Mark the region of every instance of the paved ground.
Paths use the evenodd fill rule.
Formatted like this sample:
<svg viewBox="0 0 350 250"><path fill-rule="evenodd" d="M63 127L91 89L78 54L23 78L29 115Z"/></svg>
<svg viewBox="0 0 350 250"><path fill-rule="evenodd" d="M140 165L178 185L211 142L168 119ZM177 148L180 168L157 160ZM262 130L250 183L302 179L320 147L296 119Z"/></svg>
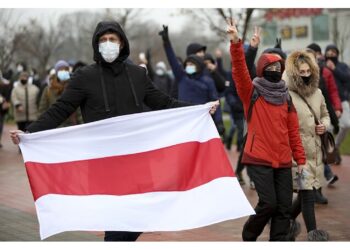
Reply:
<svg viewBox="0 0 350 250"><path fill-rule="evenodd" d="M7 125L4 129L4 133L2 141L3 148L0 148L0 241L39 241L39 235L38 224L33 199L31 193L22 158L18 151L17 147L10 143L8 132L9 129L14 129L14 126ZM329 205L316 205L316 212L318 228L328 230L332 241L350 241L350 170L349 166L350 162L350 157L343 157L343 163L339 166L333 166L333 171L341 178L333 188L325 187L323 192L329 200ZM141 241L241 241L241 232L243 225L247 218L227 221L203 228L178 232L156 233L145 233L138 239ZM48 238L47 241L103 241L103 232L66 232ZM252 190L246 185L242 187L252 205L255 206L257 199L256 192ZM301 216L299 220L302 224L302 234L296 239L303 242L306 238L306 231ZM234 167L238 155L234 150L227 152ZM266 241L268 238L267 227L259 240Z"/></svg>

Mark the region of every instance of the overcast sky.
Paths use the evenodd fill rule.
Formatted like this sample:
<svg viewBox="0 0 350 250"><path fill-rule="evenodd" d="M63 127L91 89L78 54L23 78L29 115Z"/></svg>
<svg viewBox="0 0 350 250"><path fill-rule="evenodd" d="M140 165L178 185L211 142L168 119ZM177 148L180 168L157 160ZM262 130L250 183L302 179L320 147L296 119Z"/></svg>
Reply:
<svg viewBox="0 0 350 250"><path fill-rule="evenodd" d="M23 23L27 22L29 18L35 18L41 22L45 23L49 23L50 20L54 21L54 22L58 20L59 16L65 13L70 13L84 10L90 12L100 11L104 11L104 9L97 9L87 8L83 9L73 8L66 9L50 8L42 8L37 9L31 8L33 9L14 9L14 15L19 16L19 22ZM188 19L182 15L178 15L178 9L147 9L145 13L140 16L140 19L145 20L152 20L157 23L159 23L159 28L163 24L169 25L175 31L179 31L186 21Z"/></svg>

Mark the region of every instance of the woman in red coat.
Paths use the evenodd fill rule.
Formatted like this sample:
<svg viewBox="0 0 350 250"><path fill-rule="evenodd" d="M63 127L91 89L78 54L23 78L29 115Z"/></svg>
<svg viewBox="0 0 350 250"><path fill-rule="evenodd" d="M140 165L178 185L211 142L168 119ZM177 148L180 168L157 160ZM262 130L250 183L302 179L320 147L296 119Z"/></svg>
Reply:
<svg viewBox="0 0 350 250"><path fill-rule="evenodd" d="M248 132L242 160L242 164L246 164L251 177L254 181L259 200L255 210L256 214L249 217L243 228L242 236L244 241L255 241L262 232L266 224L271 219L270 241L279 241L294 240L289 233L291 214L292 196L293 192L291 166L292 168L292 155L298 166L298 171L301 172L306 160L299 132L298 117L294 106L291 102L285 82L281 80L283 64L280 57L272 54L261 54L257 64L257 77L251 80L246 66L242 42L238 37L238 33L233 20L229 20L227 32L231 42L230 50L232 63L232 75L236 85L238 94L243 103L246 118L248 122ZM254 90L257 89L258 97L248 118L248 112Z"/></svg>

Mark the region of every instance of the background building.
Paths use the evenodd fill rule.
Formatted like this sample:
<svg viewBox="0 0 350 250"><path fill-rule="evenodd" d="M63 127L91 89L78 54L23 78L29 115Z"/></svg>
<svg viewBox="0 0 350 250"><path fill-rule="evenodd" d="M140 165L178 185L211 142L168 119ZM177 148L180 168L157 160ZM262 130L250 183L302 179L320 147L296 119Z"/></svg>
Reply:
<svg viewBox="0 0 350 250"><path fill-rule="evenodd" d="M258 25L262 27L264 31L262 44L261 48L264 49L268 47L274 46L276 37L282 37L282 48L288 53L296 49L300 49L304 48L311 43L315 42L319 44L324 52L325 47L329 44L333 43L337 45L340 51L340 59L350 65L350 9L297 9L289 8L287 9L269 9L262 11L258 11L258 13L252 20L252 25Z"/></svg>

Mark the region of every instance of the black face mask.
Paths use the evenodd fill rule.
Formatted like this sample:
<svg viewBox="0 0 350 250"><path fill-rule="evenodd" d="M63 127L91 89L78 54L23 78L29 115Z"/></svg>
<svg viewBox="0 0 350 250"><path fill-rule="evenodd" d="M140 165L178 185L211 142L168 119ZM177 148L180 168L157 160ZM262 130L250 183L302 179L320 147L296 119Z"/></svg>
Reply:
<svg viewBox="0 0 350 250"><path fill-rule="evenodd" d="M311 75L309 76L301 76L302 79L305 85L309 85L310 83Z"/></svg>
<svg viewBox="0 0 350 250"><path fill-rule="evenodd" d="M330 60L335 64L337 64L338 60L338 57L326 57L326 60Z"/></svg>
<svg viewBox="0 0 350 250"><path fill-rule="evenodd" d="M20 81L23 85L27 84L27 81L29 80L25 79L21 79Z"/></svg>
<svg viewBox="0 0 350 250"><path fill-rule="evenodd" d="M271 82L277 83L277 82L281 81L282 75L282 73L277 71L263 71L263 77L267 80Z"/></svg>

